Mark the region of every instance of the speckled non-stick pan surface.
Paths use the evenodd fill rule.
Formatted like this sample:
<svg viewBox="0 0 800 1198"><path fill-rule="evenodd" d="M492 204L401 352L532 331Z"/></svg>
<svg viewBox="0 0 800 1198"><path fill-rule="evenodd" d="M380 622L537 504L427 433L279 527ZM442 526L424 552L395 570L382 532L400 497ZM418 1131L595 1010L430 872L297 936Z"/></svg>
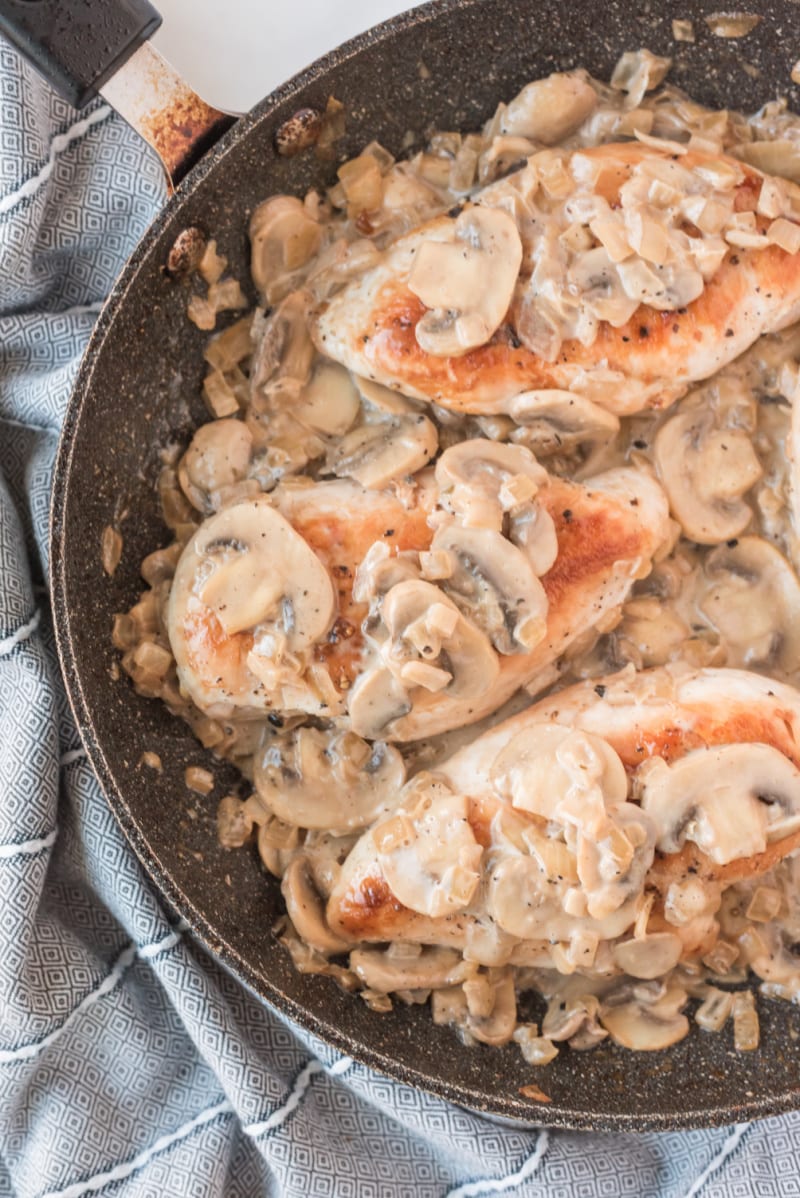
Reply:
<svg viewBox="0 0 800 1198"><path fill-rule="evenodd" d="M332 181L336 164L322 165L310 151L290 160L277 157L272 144L276 127L303 105L323 106L331 93L346 104L348 118L343 153L352 154L374 137L398 154L411 132L417 145L429 127L474 129L526 81L554 70L581 65L605 79L622 51L643 46L676 59L671 78L708 105L753 108L781 92L796 106L800 97L788 77L800 50L800 4L737 2L763 17L754 32L737 41L714 38L702 18L723 5L692 0L441 0L399 18L347 44L271 95L232 130L189 177L135 252L97 324L65 422L56 473L52 513L52 583L61 659L79 728L108 800L148 872L205 946L255 993L342 1050L395 1078L488 1113L555 1126L627 1130L710 1125L757 1117L800 1106L800 1011L760 999L762 1046L754 1053L735 1055L729 1030L715 1037L696 1031L670 1051L639 1055L611 1046L584 1053L565 1052L544 1072L526 1067L516 1047L463 1049L450 1030L433 1026L428 1008L412 1007L377 1015L325 978L299 976L269 932L281 908L278 884L263 873L254 851L223 852L216 844L213 812L226 784L223 768L215 794L202 801L185 790L183 769L208 758L186 729L157 702L136 697L127 680L112 681L111 615L131 605L139 589L138 562L169 537L159 518L155 486L159 448L207 417L199 394L204 336L185 319L186 285L169 279L163 265L179 231L195 224L214 236L241 280L247 277L247 221L254 206L272 192L296 192ZM102 529L118 522L125 537L122 561L112 580L103 573L99 554ZM697 39L694 45L672 41L674 17L694 19ZM535 1080L553 1099L546 1107L520 1098L518 1087ZM136 767L143 750L158 751L164 764L162 775Z"/></svg>

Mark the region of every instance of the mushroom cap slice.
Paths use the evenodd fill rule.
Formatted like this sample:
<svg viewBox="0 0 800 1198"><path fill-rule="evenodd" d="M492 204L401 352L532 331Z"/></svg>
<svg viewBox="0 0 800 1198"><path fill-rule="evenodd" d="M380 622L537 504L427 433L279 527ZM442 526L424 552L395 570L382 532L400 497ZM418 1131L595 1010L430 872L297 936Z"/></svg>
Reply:
<svg viewBox="0 0 800 1198"><path fill-rule="evenodd" d="M461 614L456 606L433 584L416 579L409 579L392 585L380 599L380 625L387 635L378 642L378 652L371 666L366 667L348 696L348 711L352 728L363 737L391 736L393 723L414 709L414 692L434 691L447 700L460 701L480 694L495 681L499 670L498 659L485 635Z"/></svg>
<svg viewBox="0 0 800 1198"><path fill-rule="evenodd" d="M292 407L292 415L307 427L324 435L340 437L347 433L356 420L360 410L359 395L348 371L336 363L324 361L318 364L297 402Z"/></svg>
<svg viewBox="0 0 800 1198"><path fill-rule="evenodd" d="M699 606L739 660L730 664L762 664L775 661L786 674L793 674L800 666L800 583L791 565L775 546L760 537L744 536L729 545L721 545L709 554L704 563L704 572L712 584L699 601Z"/></svg>
<svg viewBox="0 0 800 1198"><path fill-rule="evenodd" d="M547 595L529 557L498 532L484 528L466 528L452 522L436 531L431 550L447 552L451 563L451 575L441 583L442 588L469 620L485 632L498 652L508 654L528 652L545 637L548 606Z"/></svg>
<svg viewBox="0 0 800 1198"><path fill-rule="evenodd" d="M680 1012L687 999L686 992L679 987L669 987L664 995L653 1003L647 1003L635 999L615 1005L601 1004L599 1019L615 1042L626 1048L639 1051L656 1051L667 1048L684 1038L690 1029L688 1019Z"/></svg>
<svg viewBox="0 0 800 1198"><path fill-rule="evenodd" d="M286 736L270 739L254 759L254 782L260 798L271 813L288 824L311 829L351 831L366 827L397 804L405 778L403 758L394 747L379 741L370 745L351 732L332 734L305 726Z"/></svg>
<svg viewBox="0 0 800 1198"><path fill-rule="evenodd" d="M521 506L534 497L538 488L547 482L548 474L527 447L479 438L456 443L444 451L436 463L435 476L443 505L458 514L460 521L466 525L501 529L504 511Z"/></svg>
<svg viewBox="0 0 800 1198"><path fill-rule="evenodd" d="M351 726L358 735L372 739L388 734L392 722L408 714L412 708L412 702L406 688L388 668L378 666L362 672L349 693L347 706Z"/></svg>
<svg viewBox="0 0 800 1198"><path fill-rule="evenodd" d="M483 850L476 840L468 819L468 801L465 796L453 794L447 785L429 775L421 774L411 781L402 805L391 818L373 829L372 836L381 870L388 886L399 902L412 911L435 919L467 908L480 882L479 866Z"/></svg>
<svg viewBox="0 0 800 1198"><path fill-rule="evenodd" d="M633 938L615 945L613 949L614 962L627 974L638 979L655 979L669 973L679 962L683 949L683 943L679 936L670 932L657 932L637 938Z"/></svg>
<svg viewBox="0 0 800 1198"><path fill-rule="evenodd" d="M255 209L250 221L249 232L251 244L251 273L256 286L270 305L284 297L291 288L291 276L308 262L321 246L323 234L322 226L310 216L302 201L295 197L278 195L269 199Z"/></svg>
<svg viewBox="0 0 800 1198"><path fill-rule="evenodd" d="M752 517L752 510L742 497L762 475L762 469L748 435L741 429L718 429L712 412L693 406L679 412L662 426L654 440L654 458L658 473L669 499L671 511L689 539L701 544L714 544L737 537L748 525Z"/></svg>
<svg viewBox="0 0 800 1198"><path fill-rule="evenodd" d="M514 972L510 969L503 968L489 971L489 987L493 990L491 1011L486 1015L468 1013L465 1020L465 1026L468 1032L481 1042L493 1046L501 1046L510 1040L517 1025L517 1007Z"/></svg>
<svg viewBox="0 0 800 1198"><path fill-rule="evenodd" d="M388 591L382 603L381 614L389 634L389 646L383 652L383 657L391 671L403 675L403 658L408 657L446 669L452 680L440 691L444 698L461 699L479 694L493 683L499 668L497 657L485 635L458 611L457 606L448 599L436 585L420 580L412 580L399 583ZM425 654L426 644L419 647L410 638L412 626L423 633L423 639L430 643L433 653ZM439 620L438 628L429 622ZM420 620L424 627L419 629Z"/></svg>
<svg viewBox="0 0 800 1198"><path fill-rule="evenodd" d="M577 129L596 107L599 98L583 70L554 74L527 84L508 105L501 118L501 133L532 139L545 145L554 145Z"/></svg>
<svg viewBox="0 0 800 1198"><path fill-rule="evenodd" d="M297 934L314 949L324 955L336 955L348 951L349 944L333 933L327 924L323 902L312 881L306 860L301 854L291 860L282 878L281 890L286 903L288 913Z"/></svg>
<svg viewBox="0 0 800 1198"><path fill-rule="evenodd" d="M215 499L221 489L234 484L247 476L253 450L253 436L246 422L233 418L211 420L197 429L178 466L178 479L182 490L193 506L202 513L209 514L215 507Z"/></svg>
<svg viewBox="0 0 800 1198"><path fill-rule="evenodd" d="M459 356L488 342L502 322L510 306L522 260L522 242L514 219L502 209L468 205L455 220L439 223L435 230L436 236L422 242L415 256L408 280L408 287L428 309L416 325L416 339L423 351L439 356Z"/></svg>
<svg viewBox="0 0 800 1198"><path fill-rule="evenodd" d="M498 753L491 768L490 779L498 794L510 798L513 807L549 820L556 819L562 822L564 808L580 807L588 792L599 788L605 806L610 808L626 802L628 790L627 774L618 754L601 737L556 724L528 722Z"/></svg>
<svg viewBox="0 0 800 1198"><path fill-rule="evenodd" d="M299 660L328 630L335 615L335 593L329 574L311 548L264 496L233 505L206 520L184 549L175 572L168 603L167 627L181 685L201 709L208 710L209 703L221 702L239 706L269 707L269 697L245 663L249 657L276 654Z"/></svg>
<svg viewBox="0 0 800 1198"><path fill-rule="evenodd" d="M380 993L388 993L401 989L423 989L436 988L456 984L462 980L467 968L460 953L453 949L440 946L427 947L407 958L376 949L359 949L352 951L348 965L367 987Z"/></svg>
<svg viewBox="0 0 800 1198"><path fill-rule="evenodd" d="M688 752L669 766L662 758L652 758L638 770L637 782L642 808L657 825L656 847L664 854L678 853L687 839L692 841L718 866L763 852L770 841L781 839L800 828L800 771L782 752L768 744L731 744Z"/></svg>
<svg viewBox="0 0 800 1198"><path fill-rule="evenodd" d="M589 399L568 391L551 389L526 391L514 398L508 405L509 415L525 429L526 441L536 453L545 456L550 454L567 452L579 446L595 448L605 444L614 438L619 430L619 418Z"/></svg>
<svg viewBox="0 0 800 1198"><path fill-rule="evenodd" d="M438 437L435 425L425 415L412 412L366 422L351 430L330 450L327 460L328 467L339 477L350 477L368 489L381 489L394 480L416 473L432 461L438 449Z"/></svg>

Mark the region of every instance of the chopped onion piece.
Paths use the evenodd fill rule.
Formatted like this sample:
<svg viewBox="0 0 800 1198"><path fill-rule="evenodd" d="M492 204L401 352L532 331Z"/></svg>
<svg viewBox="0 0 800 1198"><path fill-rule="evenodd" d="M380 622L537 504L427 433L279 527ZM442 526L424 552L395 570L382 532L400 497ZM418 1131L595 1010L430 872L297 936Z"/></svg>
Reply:
<svg viewBox="0 0 800 1198"><path fill-rule="evenodd" d="M780 911L782 899L780 891L772 888L759 886L753 895L746 912L746 917L755 922L767 923L776 917Z"/></svg>
<svg viewBox="0 0 800 1198"><path fill-rule="evenodd" d="M187 788L203 795L209 794L214 788L214 778L210 771L202 767L190 766L185 769L184 777Z"/></svg>
<svg viewBox="0 0 800 1198"><path fill-rule="evenodd" d="M800 250L800 225L781 217L772 221L767 231L766 237L769 242L778 246L789 254L797 254Z"/></svg>
<svg viewBox="0 0 800 1198"><path fill-rule="evenodd" d="M706 1031L718 1032L726 1022L733 1009L734 994L722 991L714 987L708 987L707 995L695 1014L695 1022Z"/></svg>
<svg viewBox="0 0 800 1198"><path fill-rule="evenodd" d="M695 35L693 22L688 19L674 19L672 22L672 33L673 39L677 41L693 43L695 40Z"/></svg>
<svg viewBox="0 0 800 1198"><path fill-rule="evenodd" d="M727 39L743 37L750 33L762 19L760 15L746 12L734 12L730 13L718 12L703 18L714 36Z"/></svg>
<svg viewBox="0 0 800 1198"><path fill-rule="evenodd" d="M119 564L123 545L123 539L119 532L112 525L107 525L103 530L101 541L101 558L103 569L109 576L113 576Z"/></svg>
<svg viewBox="0 0 800 1198"><path fill-rule="evenodd" d="M734 1044L737 1051L741 1052L754 1050L758 1048L760 1035L759 1022L754 995L749 990L735 992L732 1002L734 1026Z"/></svg>

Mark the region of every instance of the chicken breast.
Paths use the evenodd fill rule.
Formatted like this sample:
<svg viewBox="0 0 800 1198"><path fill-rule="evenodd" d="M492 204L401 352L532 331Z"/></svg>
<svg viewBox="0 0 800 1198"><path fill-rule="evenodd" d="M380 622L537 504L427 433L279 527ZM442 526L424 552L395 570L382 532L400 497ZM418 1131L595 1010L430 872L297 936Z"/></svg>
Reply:
<svg viewBox="0 0 800 1198"><path fill-rule="evenodd" d="M458 412L519 415L520 394L554 388L579 393L619 415L670 405L695 381L707 378L750 346L761 334L782 328L800 317L800 257L795 251L800 240L785 185L734 159L647 140L572 151L541 151L525 168L475 194L465 209L435 218L392 243L378 265L356 278L317 311L312 332L319 349L357 373L407 394Z"/></svg>
<svg viewBox="0 0 800 1198"><path fill-rule="evenodd" d="M206 521L182 554L170 595L169 629L182 687L205 712L221 719L233 710L247 718L301 712L329 718L369 739L414 740L474 722L500 707L519 687L553 680L550 668L571 642L609 617L624 599L635 579L644 576L668 532L667 503L659 485L643 472L619 468L582 485L548 475L527 450L479 441L457 445L401 499L391 491L370 491L347 479L304 486L281 485L273 494L224 509ZM493 525L502 520L501 491L511 505L508 537ZM447 510L446 505L471 505L470 512ZM485 521L482 528L463 523L468 518Z"/></svg>
<svg viewBox="0 0 800 1198"><path fill-rule="evenodd" d="M670 963L707 950L719 932L714 919L724 886L764 873L800 845L800 696L791 688L746 671L665 667L636 674L632 671L570 687L501 724L453 756L435 775L420 775L406 786L398 811L362 836L346 861L327 905L327 920L336 934L352 941L404 940L459 948L482 963L551 964L552 943L604 945L606 967L627 969L623 938L637 919Z"/></svg>

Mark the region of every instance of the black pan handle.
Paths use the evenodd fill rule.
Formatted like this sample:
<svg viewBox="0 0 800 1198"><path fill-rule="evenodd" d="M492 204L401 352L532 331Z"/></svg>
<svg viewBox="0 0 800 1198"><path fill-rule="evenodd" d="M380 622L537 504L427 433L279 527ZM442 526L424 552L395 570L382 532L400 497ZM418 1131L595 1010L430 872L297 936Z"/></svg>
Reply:
<svg viewBox="0 0 800 1198"><path fill-rule="evenodd" d="M34 66L65 100L77 108L83 107L136 50L162 24L160 15L147 0L0 0L0 31Z"/></svg>

